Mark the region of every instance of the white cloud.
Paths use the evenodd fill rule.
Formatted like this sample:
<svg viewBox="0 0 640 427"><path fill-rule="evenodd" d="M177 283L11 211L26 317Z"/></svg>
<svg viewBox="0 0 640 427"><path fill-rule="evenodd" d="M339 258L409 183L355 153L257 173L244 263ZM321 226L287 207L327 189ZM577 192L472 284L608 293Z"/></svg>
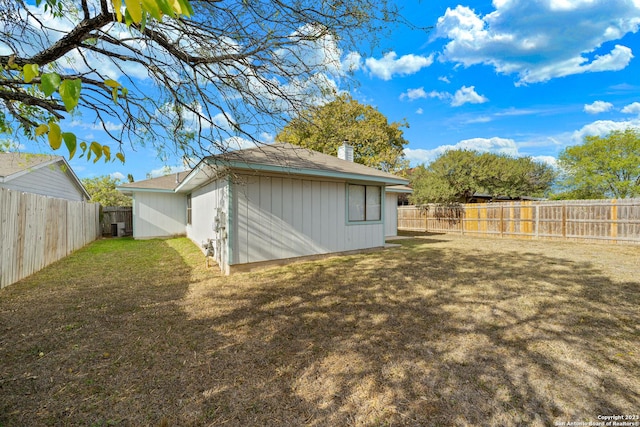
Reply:
<svg viewBox="0 0 640 427"><path fill-rule="evenodd" d="M180 113L183 124L185 130L194 131L209 129L213 127L224 130L230 130L235 122L230 113L226 112L219 112L211 117L208 112L204 111L201 104L197 103L193 103L180 109ZM165 104L156 111L156 117L164 117L166 121L170 121L177 120L177 113L171 104Z"/></svg>
<svg viewBox="0 0 640 427"><path fill-rule="evenodd" d="M492 121L491 117L487 116L481 116L473 118L472 118L465 121L464 123L468 124L481 123L487 123Z"/></svg>
<svg viewBox="0 0 640 427"><path fill-rule="evenodd" d="M466 103L480 104L489 101L486 97L477 93L474 86L466 87L465 85L454 94L451 104L453 106L460 106Z"/></svg>
<svg viewBox="0 0 640 427"><path fill-rule="evenodd" d="M437 98L443 100L452 98L452 94L445 92L440 92L436 91L426 92L423 87L419 87L421 88L409 89L408 88L407 92L401 94L399 98L401 99L407 98L412 101L417 99L430 98Z"/></svg>
<svg viewBox="0 0 640 427"><path fill-rule="evenodd" d="M273 143L275 141L275 137L273 134L265 132L261 132L259 137L260 141L264 143L269 144Z"/></svg>
<svg viewBox="0 0 640 427"><path fill-rule="evenodd" d="M450 84L450 80L445 76L442 76L438 77L438 80L448 84L449 82Z"/></svg>
<svg viewBox="0 0 640 427"><path fill-rule="evenodd" d="M558 165L558 159L552 156L531 156L532 160L537 161L535 162L545 163L553 167L557 167Z"/></svg>
<svg viewBox="0 0 640 427"><path fill-rule="evenodd" d="M478 94L475 90L475 86L465 87L467 86L463 86L453 95L447 92L440 92L436 91L426 92L423 87L410 89L400 95L399 99L402 100L406 98L411 101L419 99L434 98L442 100L451 100L451 106L457 107L467 103L471 103L478 104L487 102L489 100L485 96Z"/></svg>
<svg viewBox="0 0 640 427"><path fill-rule="evenodd" d="M515 141L511 139L496 137L491 138L474 138L461 141L453 145L444 145L430 150L405 148L404 153L407 159L413 164L430 163L446 151L451 150L463 149L481 152L490 152L499 154L503 154L511 156L519 156L518 148Z"/></svg>
<svg viewBox="0 0 640 427"><path fill-rule="evenodd" d="M419 87L421 88L409 89L408 88L407 92L400 95L400 99L408 98L410 100L414 100L423 98L427 98L427 96L428 96L423 87Z"/></svg>
<svg viewBox="0 0 640 427"><path fill-rule="evenodd" d="M450 39L443 51L443 59L466 65L483 64L493 66L497 72L505 74L517 74L521 83L543 82L554 78L588 72L613 71L624 69L633 57L632 50L619 44L612 49L604 44L622 39L627 34L637 32L640 26L640 5L639 1L615 0L552 0L546 1L514 0L493 0L494 11L483 16L465 6L459 5L455 9L448 8L443 16L438 19L435 36Z"/></svg>
<svg viewBox="0 0 640 427"><path fill-rule="evenodd" d="M609 111L613 108L613 104L603 101L596 101L591 104L585 104L583 110L584 111L589 114L597 114Z"/></svg>
<svg viewBox="0 0 640 427"><path fill-rule="evenodd" d="M260 143L255 141L246 139L241 137L234 136L228 138L224 141L224 145L227 149L232 151L239 150L256 147L260 145Z"/></svg>
<svg viewBox="0 0 640 427"><path fill-rule="evenodd" d="M345 72L354 72L362 68L362 59L361 55L357 52L349 52L342 60L342 70Z"/></svg>
<svg viewBox="0 0 640 427"><path fill-rule="evenodd" d="M115 173L111 173L110 176L115 179L121 180L122 181L126 180L126 176L120 172L113 172Z"/></svg>
<svg viewBox="0 0 640 427"><path fill-rule="evenodd" d="M165 166L161 168L150 171L147 175L148 178L154 178L164 176L181 172L185 171L189 169L186 165L177 165L175 166Z"/></svg>
<svg viewBox="0 0 640 427"><path fill-rule="evenodd" d="M415 113L419 115L422 115L423 114L423 110L422 108L418 108Z"/></svg>
<svg viewBox="0 0 640 427"><path fill-rule="evenodd" d="M428 57L411 54L405 55L399 58L395 52L389 52L380 59L368 58L365 60L365 64L370 74L384 80L389 80L395 75L411 75L416 73L425 67L430 66L433 62L433 54Z"/></svg>
<svg viewBox="0 0 640 427"><path fill-rule="evenodd" d="M447 100L452 98L452 96L450 93L446 92L431 91L426 95L430 98L437 98L441 100Z"/></svg>
<svg viewBox="0 0 640 427"><path fill-rule="evenodd" d="M281 67L288 68L295 70L303 63L320 71L331 74L341 73L343 65L340 60L342 52L338 45L334 36L321 27L307 24L300 27L288 37L295 43L295 45L276 51L275 54L279 59ZM350 56L351 61L356 60L357 56Z"/></svg>
<svg viewBox="0 0 640 427"><path fill-rule="evenodd" d="M640 114L640 102L633 102L633 103L626 106L622 108L621 112L627 114Z"/></svg>
<svg viewBox="0 0 640 427"><path fill-rule="evenodd" d="M613 131L623 131L628 128L636 128L640 129L640 118L626 121L621 121L601 120L593 122L584 126L580 129L576 131L570 136L574 144L581 144L586 136L596 136L603 137L612 132Z"/></svg>

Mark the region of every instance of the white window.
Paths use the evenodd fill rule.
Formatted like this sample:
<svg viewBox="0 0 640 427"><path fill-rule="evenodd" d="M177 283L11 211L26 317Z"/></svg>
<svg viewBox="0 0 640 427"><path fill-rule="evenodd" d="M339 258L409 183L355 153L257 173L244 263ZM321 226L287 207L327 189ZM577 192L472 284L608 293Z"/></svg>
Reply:
<svg viewBox="0 0 640 427"><path fill-rule="evenodd" d="M191 225L192 223L192 196L193 195L189 194L187 196L187 206L186 210L187 218L187 224Z"/></svg>
<svg viewBox="0 0 640 427"><path fill-rule="evenodd" d="M357 185L350 184L348 187L348 219L350 222L365 221L381 221L381 198L382 190L381 186Z"/></svg>

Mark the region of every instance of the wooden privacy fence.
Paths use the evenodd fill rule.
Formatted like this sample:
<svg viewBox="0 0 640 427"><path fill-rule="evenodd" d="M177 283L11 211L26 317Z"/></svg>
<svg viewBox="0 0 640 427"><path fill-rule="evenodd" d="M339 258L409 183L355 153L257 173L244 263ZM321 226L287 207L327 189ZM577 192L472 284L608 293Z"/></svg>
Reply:
<svg viewBox="0 0 640 427"><path fill-rule="evenodd" d="M483 236L495 236L516 238L572 240L581 241L599 241L615 243L640 243L640 199L619 199L615 200L538 201L532 202L507 202L476 204L463 204L450 206L432 205L398 207L398 229L408 231L455 233Z"/></svg>
<svg viewBox="0 0 640 427"><path fill-rule="evenodd" d="M114 236L113 224L123 226L122 232L116 226L116 234L114 235L120 236L124 235L129 236L133 234L133 224L132 207L102 207L101 230L102 236Z"/></svg>
<svg viewBox="0 0 640 427"><path fill-rule="evenodd" d="M0 188L0 289L38 271L48 265L68 255L72 252L99 238L99 204L70 201Z"/></svg>

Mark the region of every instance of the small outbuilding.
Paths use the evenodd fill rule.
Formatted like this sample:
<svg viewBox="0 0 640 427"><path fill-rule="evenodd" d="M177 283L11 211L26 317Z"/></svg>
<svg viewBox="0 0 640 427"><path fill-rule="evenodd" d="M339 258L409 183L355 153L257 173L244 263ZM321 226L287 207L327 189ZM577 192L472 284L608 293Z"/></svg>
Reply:
<svg viewBox="0 0 640 427"><path fill-rule="evenodd" d="M11 190L76 201L88 201L90 196L65 159L60 156L9 152L11 153L0 153L0 187Z"/></svg>
<svg viewBox="0 0 640 427"><path fill-rule="evenodd" d="M388 173L349 161L349 146L342 150L343 159L288 144L276 143L204 158L193 170L178 174L121 185L119 190L133 197L133 236L137 239L185 235L200 246L210 242L216 260L225 274L276 261L287 261L298 258L384 247L385 237L395 235L397 223L397 192L385 190L393 186L405 186L407 180ZM397 187L395 191L407 191Z"/></svg>

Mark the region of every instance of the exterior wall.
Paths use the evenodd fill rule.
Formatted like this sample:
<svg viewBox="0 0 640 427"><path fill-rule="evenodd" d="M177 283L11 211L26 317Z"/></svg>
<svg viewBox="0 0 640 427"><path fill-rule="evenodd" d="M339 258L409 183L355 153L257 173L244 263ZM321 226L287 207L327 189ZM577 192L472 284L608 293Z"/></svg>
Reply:
<svg viewBox="0 0 640 427"><path fill-rule="evenodd" d="M286 177L270 176L241 176L232 183L231 230L231 251L230 264L240 264L378 247L384 245L384 221L366 223L347 223L346 181L320 181Z"/></svg>
<svg viewBox="0 0 640 427"><path fill-rule="evenodd" d="M214 239L215 257L222 270L225 271L228 264L228 217L229 186L226 179L219 179L208 184L192 192L191 209L191 223L186 226L187 236L200 247L209 239Z"/></svg>
<svg viewBox="0 0 640 427"><path fill-rule="evenodd" d="M139 239L162 237L168 237L178 235L184 235L186 231L186 196L182 194L178 194L161 192L134 192L133 197L133 232L134 238Z"/></svg>
<svg viewBox="0 0 640 427"><path fill-rule="evenodd" d="M397 236L397 220L398 216L397 209L397 193L391 193L389 192L385 194L385 237L392 237Z"/></svg>
<svg viewBox="0 0 640 427"><path fill-rule="evenodd" d="M67 174L60 168L60 164L56 163L51 165L32 170L5 183L0 183L0 186L11 190L37 194L56 198L60 198L75 201L85 201L85 195Z"/></svg>

